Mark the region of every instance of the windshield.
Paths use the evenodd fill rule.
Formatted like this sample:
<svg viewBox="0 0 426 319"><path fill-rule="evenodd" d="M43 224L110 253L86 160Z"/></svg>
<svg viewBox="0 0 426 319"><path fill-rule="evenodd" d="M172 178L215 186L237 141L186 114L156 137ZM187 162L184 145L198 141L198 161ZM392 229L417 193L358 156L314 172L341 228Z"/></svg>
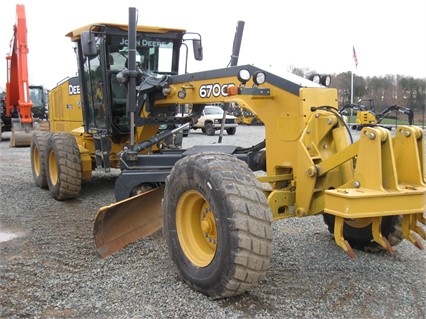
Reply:
<svg viewBox="0 0 426 319"><path fill-rule="evenodd" d="M205 115L221 115L223 114L223 110L219 107L205 107L204 110Z"/></svg>
<svg viewBox="0 0 426 319"><path fill-rule="evenodd" d="M136 62L138 67L146 71L149 71L157 73L172 73L172 61L174 44L171 40L163 39L147 39L146 36L142 39L138 39L137 42ZM121 71L124 67L128 67L127 62L129 53L128 50L128 41L121 36L110 37L112 38L108 47L108 61L110 69L111 70Z"/></svg>
<svg viewBox="0 0 426 319"><path fill-rule="evenodd" d="M96 36L95 43L98 50L96 55L87 56L84 60L82 78L85 93L85 122L88 128L92 127L106 129L113 125L119 128L120 133L129 132L128 120L125 121L126 113L126 87L117 82L117 74L125 68L128 68L129 49L127 35L112 33ZM167 74L177 74L179 65L179 58L181 38L174 34L167 34L145 33L139 32L136 44L136 59L137 67L148 73Z"/></svg>
<svg viewBox="0 0 426 319"><path fill-rule="evenodd" d="M44 93L42 88L36 87L30 87L29 89L30 93L30 97L31 101L33 104L33 106L37 107L44 106L43 99L43 97Z"/></svg>

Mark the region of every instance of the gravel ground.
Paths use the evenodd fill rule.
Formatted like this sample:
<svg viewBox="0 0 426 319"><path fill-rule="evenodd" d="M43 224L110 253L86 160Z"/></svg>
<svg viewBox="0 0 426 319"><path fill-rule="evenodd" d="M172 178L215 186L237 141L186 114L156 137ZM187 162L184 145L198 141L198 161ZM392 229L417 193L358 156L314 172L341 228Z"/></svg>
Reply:
<svg viewBox="0 0 426 319"><path fill-rule="evenodd" d="M193 290L180 280L169 258L165 242L160 232L129 246L107 259L101 259L96 255L92 233L94 217L98 209L114 201L113 185L117 172L111 174L95 173L93 179L83 185L81 196L77 199L65 202L56 202L48 192L34 186L30 167L29 148L10 148L8 139L0 143L0 240L0 318L301 318L426 318L426 254L404 240L397 248L394 256L386 253L374 254L356 251L357 259L351 259L335 244L320 216L290 219L274 222L274 250L266 279L257 287L238 297L215 301ZM254 144L262 139L263 127L242 127L232 136L224 135L223 142L245 146ZM219 136L207 137L199 131L192 131L189 137L184 138L184 148L191 144L216 142ZM17 237L6 241L8 233Z"/></svg>

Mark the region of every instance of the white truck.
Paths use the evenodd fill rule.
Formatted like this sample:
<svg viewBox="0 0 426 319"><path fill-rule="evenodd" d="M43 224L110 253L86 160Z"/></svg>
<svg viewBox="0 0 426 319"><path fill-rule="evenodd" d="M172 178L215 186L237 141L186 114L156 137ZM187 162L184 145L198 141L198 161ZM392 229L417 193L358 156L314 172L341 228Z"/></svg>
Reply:
<svg viewBox="0 0 426 319"><path fill-rule="evenodd" d="M221 107L213 105L206 105L203 110L202 115L198 120L196 124L192 126L192 130L201 129L203 133L211 136L214 135L216 130L220 130L222 123L224 110ZM224 127L228 135L233 135L236 133L236 129L238 125L236 117L232 115L226 114L225 122Z"/></svg>

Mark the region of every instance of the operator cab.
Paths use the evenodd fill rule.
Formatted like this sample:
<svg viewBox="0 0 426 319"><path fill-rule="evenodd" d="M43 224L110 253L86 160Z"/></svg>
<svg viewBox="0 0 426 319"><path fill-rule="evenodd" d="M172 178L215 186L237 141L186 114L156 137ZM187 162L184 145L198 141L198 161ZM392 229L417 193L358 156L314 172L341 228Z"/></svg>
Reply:
<svg viewBox="0 0 426 319"><path fill-rule="evenodd" d="M77 44L77 54L79 65L79 73L83 103L83 116L85 131L96 134L100 133L111 136L114 142L120 142L127 139L130 132L129 110L126 104L127 85L117 81L117 75L122 71L128 68L129 51L128 46L128 25L104 24L97 24L81 28L68 34ZM137 26L136 45L136 66L146 74L156 76L173 75L178 74L181 49L184 40L185 30L175 29L168 29L153 27ZM194 51L202 52L197 41L194 41ZM143 105L144 96L139 96L137 105Z"/></svg>

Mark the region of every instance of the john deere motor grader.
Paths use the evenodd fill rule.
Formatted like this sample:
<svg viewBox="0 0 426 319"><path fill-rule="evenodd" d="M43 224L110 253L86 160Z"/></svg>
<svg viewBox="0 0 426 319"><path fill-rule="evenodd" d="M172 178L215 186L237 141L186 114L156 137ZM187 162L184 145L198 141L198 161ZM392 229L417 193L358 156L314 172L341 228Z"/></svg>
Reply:
<svg viewBox="0 0 426 319"><path fill-rule="evenodd" d="M325 223L340 247L351 257L355 257L353 247L360 248L376 244L389 252L404 238L422 249L421 237L426 238L423 228L426 202L426 187L424 171L424 132L416 126L399 126L393 138L389 131L377 126L363 128L357 141L353 142L345 123L337 110L337 91L304 79L290 80L249 65L238 66L202 72L178 74L178 61L181 45L185 44L184 31L136 26L136 8L129 8L129 25L98 24L71 32L69 36L76 43L79 66L79 78L84 126L67 133L52 134L47 140L37 140L40 145L47 143L44 162L49 188L55 184L64 194L66 181L87 178L91 170L100 163L105 168L116 162L122 170L115 184L116 203L101 208L95 217L94 234L97 251L101 257L106 257L138 239L163 228L170 255L182 279L195 289L213 298L222 298L240 294L257 285L268 269L272 252L272 220L323 214ZM248 148L222 144L198 145L187 149L160 147L161 141L173 131L156 134L159 123L167 123L175 106L181 104L192 104L192 113L181 121L191 124L195 121L206 103L236 103L258 115L265 126L265 139ZM105 123L101 125L96 110L95 86L100 78L103 82L103 95L107 97ZM168 72L162 72L159 61L161 49L168 49ZM126 103L114 93L116 81L127 87ZM127 60L122 70L115 70L115 59ZM199 59L201 40L195 40L195 52ZM115 55L114 64L109 63L110 54ZM113 121L118 113L120 121Z"/></svg>

